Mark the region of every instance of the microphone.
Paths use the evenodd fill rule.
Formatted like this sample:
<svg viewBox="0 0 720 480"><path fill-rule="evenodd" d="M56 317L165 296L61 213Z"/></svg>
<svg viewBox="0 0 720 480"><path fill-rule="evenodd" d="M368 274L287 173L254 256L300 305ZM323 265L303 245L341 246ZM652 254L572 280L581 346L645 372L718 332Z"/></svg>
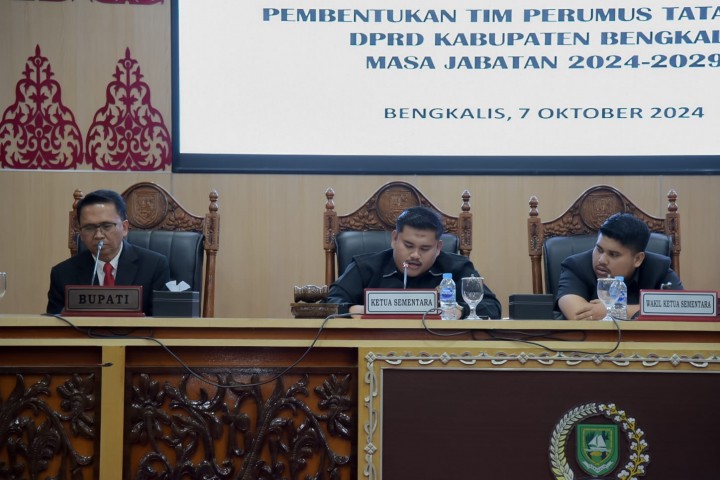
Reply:
<svg viewBox="0 0 720 480"><path fill-rule="evenodd" d="M407 287L407 280L408 264L407 262L403 262L404 275L403 280L403 288L406 289Z"/></svg>
<svg viewBox="0 0 720 480"><path fill-rule="evenodd" d="M91 287L94 283L95 279L97 275L97 270L100 253L104 243L105 242L101 239L98 244L97 253L96 255L94 267L93 274L91 281Z"/></svg>

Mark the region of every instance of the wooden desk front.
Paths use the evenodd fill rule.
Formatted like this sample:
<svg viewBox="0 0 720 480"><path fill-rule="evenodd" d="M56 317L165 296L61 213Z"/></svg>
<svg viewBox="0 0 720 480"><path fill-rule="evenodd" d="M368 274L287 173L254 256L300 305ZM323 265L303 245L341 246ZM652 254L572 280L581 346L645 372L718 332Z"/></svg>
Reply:
<svg viewBox="0 0 720 480"><path fill-rule="evenodd" d="M613 323L540 321L427 322L431 334L418 320L330 320L318 335L322 320L73 318L77 331L53 317L0 315L0 423L0 469L14 467L23 478L33 469L42 476L64 472L77 478L151 478L158 474L178 478L299 478L317 474L319 478L411 478L566 479L582 475L574 464L573 449L558 446L573 437L552 432L577 424L572 412L611 402L634 418L650 448L650 461L639 465L653 479L720 478L712 453L718 451L720 381L720 325L716 323L622 322L620 339ZM198 374L223 388L203 383L178 364L179 358ZM609 478L619 478L620 467Z"/></svg>

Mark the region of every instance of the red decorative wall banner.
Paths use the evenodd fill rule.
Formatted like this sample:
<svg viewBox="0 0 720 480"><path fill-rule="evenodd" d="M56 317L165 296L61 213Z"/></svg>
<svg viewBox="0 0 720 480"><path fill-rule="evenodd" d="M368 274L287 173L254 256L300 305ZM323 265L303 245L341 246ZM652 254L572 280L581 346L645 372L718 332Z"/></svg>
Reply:
<svg viewBox="0 0 720 480"><path fill-rule="evenodd" d="M164 0L90 0L96 3L111 4L119 4L142 5L147 5L164 4ZM38 1L53 2L59 2L74 1L72 0L40 0Z"/></svg>
<svg viewBox="0 0 720 480"><path fill-rule="evenodd" d="M144 171L161 170L171 164L171 147L170 134L164 123L162 115L150 103L150 87L143 81L138 62L130 56L130 48L126 48L125 58L118 61L113 81L106 88L106 104L96 112L86 137L86 163L99 170L140 170Z"/></svg>
<svg viewBox="0 0 720 480"><path fill-rule="evenodd" d="M145 5L164 4L164 0L93 0L97 3L110 4L120 4L141 5Z"/></svg>
<svg viewBox="0 0 720 480"><path fill-rule="evenodd" d="M52 78L54 74L47 58L42 56L39 44L35 50L35 55L29 58L26 64L22 79L17 83L15 103L4 110L0 127L0 167L22 169L75 169L83 160L83 144L81 135L71 110L62 104L60 84Z"/></svg>

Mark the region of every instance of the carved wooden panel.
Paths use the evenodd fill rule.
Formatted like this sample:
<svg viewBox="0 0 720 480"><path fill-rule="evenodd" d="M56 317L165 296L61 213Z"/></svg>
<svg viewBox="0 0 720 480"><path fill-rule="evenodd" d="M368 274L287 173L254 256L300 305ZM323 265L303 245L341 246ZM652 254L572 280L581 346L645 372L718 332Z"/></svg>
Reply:
<svg viewBox="0 0 720 480"><path fill-rule="evenodd" d="M457 217L450 216L440 211L412 185L401 182L392 182L381 188L366 201L364 205L351 214L339 216L339 231L393 230L398 216L406 209L414 207L421 206L431 209L440 215L446 232L457 233L458 224Z"/></svg>
<svg viewBox="0 0 720 480"><path fill-rule="evenodd" d="M197 369L201 376L216 385L204 383L193 376L176 368L158 367L142 367L128 372L125 423L126 478L307 479L350 479L355 469L355 450L357 401L355 373L349 368L310 367L287 374L278 368L257 368Z"/></svg>
<svg viewBox="0 0 720 480"><path fill-rule="evenodd" d="M70 479L77 480L98 478L97 456L99 436L99 371L95 368L89 369L75 368L71 371L48 373L48 368L29 367L28 368L0 368L0 479Z"/></svg>
<svg viewBox="0 0 720 480"><path fill-rule="evenodd" d="M204 217L193 215L180 205L178 201L158 185L147 182L134 184L123 192L123 196L126 202L128 219L130 224L130 228L182 231L193 231L202 233Z"/></svg>

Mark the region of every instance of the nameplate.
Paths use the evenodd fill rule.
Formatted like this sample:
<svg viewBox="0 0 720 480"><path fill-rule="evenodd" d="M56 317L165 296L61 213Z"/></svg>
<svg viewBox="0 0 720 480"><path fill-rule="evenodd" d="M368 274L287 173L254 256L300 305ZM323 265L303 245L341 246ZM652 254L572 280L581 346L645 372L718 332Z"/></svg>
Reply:
<svg viewBox="0 0 720 480"><path fill-rule="evenodd" d="M421 315L429 313L433 314L437 314L437 291L434 289L365 289L365 315Z"/></svg>
<svg viewBox="0 0 720 480"><path fill-rule="evenodd" d="M717 291L677 290L640 290L640 315L638 320L665 320L688 321L718 321L717 314Z"/></svg>
<svg viewBox="0 0 720 480"><path fill-rule="evenodd" d="M142 308L143 286L102 286L70 285L65 288L66 299L65 304L65 309L62 314L66 316L144 316Z"/></svg>

